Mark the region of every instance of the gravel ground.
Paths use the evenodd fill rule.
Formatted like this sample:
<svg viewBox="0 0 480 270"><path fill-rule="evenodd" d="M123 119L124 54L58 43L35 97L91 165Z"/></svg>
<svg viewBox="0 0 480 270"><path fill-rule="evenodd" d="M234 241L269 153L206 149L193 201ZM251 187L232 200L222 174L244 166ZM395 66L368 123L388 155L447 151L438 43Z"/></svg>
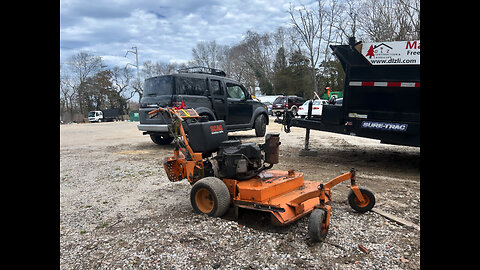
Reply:
<svg viewBox="0 0 480 270"><path fill-rule="evenodd" d="M326 243L314 243L310 241L307 230L308 216L283 228L270 225L268 217L261 212L244 210L239 220L235 220L232 208L223 218L212 218L194 213L189 202L190 185L187 181L169 182L161 164L164 158L172 153L173 146L158 146L136 129L137 122L117 122L113 123L60 125L60 269L420 269L420 232L387 219L373 212L359 214L351 209L347 201L348 189L342 183L332 190L332 215ZM355 167L357 171L357 184L371 188L378 202L375 207L414 223L420 225L420 197L419 148L385 145L373 140L312 130L310 146L318 151L318 156L301 158L298 154L303 147L304 129L295 128L288 134L281 131L281 126L271 120L266 132L281 132L280 161L274 168L286 170L292 168L305 173L305 179L325 182ZM256 138L253 131L230 133L244 142L263 142L264 138Z"/></svg>

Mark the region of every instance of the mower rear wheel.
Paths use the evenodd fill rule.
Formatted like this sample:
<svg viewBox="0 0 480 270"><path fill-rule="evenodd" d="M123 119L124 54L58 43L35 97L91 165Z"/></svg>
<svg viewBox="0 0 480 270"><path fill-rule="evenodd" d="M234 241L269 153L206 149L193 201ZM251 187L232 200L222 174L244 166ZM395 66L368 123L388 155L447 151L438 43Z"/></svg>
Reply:
<svg viewBox="0 0 480 270"><path fill-rule="evenodd" d="M325 239L328 231L328 227L326 227L326 211L318 208L313 210L310 216L308 226L308 231L311 239L318 242L326 240Z"/></svg>
<svg viewBox="0 0 480 270"><path fill-rule="evenodd" d="M353 191L354 190L350 190L348 196L348 201L351 207L358 212L363 213L369 211L374 207L375 203L375 197L372 191L369 189L365 187L358 187L361 192L364 199L364 202L360 202Z"/></svg>
<svg viewBox="0 0 480 270"><path fill-rule="evenodd" d="M207 214L209 216L216 217L224 215L228 209L230 205L230 194L228 189L224 182L219 179L215 177L206 177L196 182L193 186L190 193L190 198L192 206L195 212Z"/></svg>

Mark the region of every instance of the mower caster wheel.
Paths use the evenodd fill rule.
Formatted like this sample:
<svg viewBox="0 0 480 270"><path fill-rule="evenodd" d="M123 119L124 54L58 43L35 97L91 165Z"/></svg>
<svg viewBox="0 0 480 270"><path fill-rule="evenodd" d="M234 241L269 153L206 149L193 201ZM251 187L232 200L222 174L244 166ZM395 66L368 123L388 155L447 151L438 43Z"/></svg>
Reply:
<svg viewBox="0 0 480 270"><path fill-rule="evenodd" d="M314 209L311 214L309 220L308 227L308 231L310 238L314 241L320 242L325 240L328 230L328 228L325 223L326 221L326 211L322 209Z"/></svg>
<svg viewBox="0 0 480 270"><path fill-rule="evenodd" d="M205 177L194 184L192 188L190 193L190 197L191 203L193 208L196 213L203 213L209 216L214 217L218 217L224 215L228 209L230 205L230 195L229 191L227 187L223 181L215 177Z"/></svg>
<svg viewBox="0 0 480 270"><path fill-rule="evenodd" d="M359 189L365 201L362 203L360 202L353 191L354 190L350 190L348 196L348 201L351 207L358 212L363 213L369 211L374 207L375 203L375 197L372 191L369 189L365 187L359 187Z"/></svg>

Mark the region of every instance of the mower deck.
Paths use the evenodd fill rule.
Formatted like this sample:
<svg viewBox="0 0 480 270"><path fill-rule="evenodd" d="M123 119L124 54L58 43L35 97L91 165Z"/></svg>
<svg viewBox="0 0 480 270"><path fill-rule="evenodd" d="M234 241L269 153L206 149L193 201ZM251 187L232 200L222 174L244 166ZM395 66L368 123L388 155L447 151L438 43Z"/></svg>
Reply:
<svg viewBox="0 0 480 270"><path fill-rule="evenodd" d="M268 170L261 173L257 176L245 181L240 181L236 182L237 194L233 199L234 204L239 207L271 212L275 219L274 223L281 225L287 224L313 211L315 205L319 204L319 198L315 197L304 201L299 205L295 205L295 200L308 193L314 192L318 191L318 182L304 181L304 174L293 171ZM237 181L224 179L233 184L229 181Z"/></svg>

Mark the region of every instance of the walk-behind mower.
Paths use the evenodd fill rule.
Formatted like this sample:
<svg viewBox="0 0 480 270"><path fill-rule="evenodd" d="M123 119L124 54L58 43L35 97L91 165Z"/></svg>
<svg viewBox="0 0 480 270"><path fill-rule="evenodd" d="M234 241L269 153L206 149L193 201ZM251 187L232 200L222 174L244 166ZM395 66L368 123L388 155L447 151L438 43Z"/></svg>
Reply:
<svg viewBox="0 0 480 270"><path fill-rule="evenodd" d="M354 169L335 178L325 183L304 180L304 174L291 169L287 171L271 170L272 166L279 162L279 148L280 142L278 133L270 133L266 135L264 144L248 143L242 143L238 140L228 140L224 120L210 121L205 117L200 117L194 109L160 107L150 112L148 117L167 117L171 119L170 133L175 142L174 155L165 159L164 168L170 181L178 181L187 179L192 186L190 197L191 204L195 212L202 213L215 217L224 215L232 203L235 209L244 208L269 212L273 223L279 225L285 225L311 213L308 225L308 231L311 239L315 241L324 241L328 230L331 212L331 188L344 181L350 180L348 202L353 209L361 213L371 210L375 203L375 197L369 189L357 186Z"/></svg>

